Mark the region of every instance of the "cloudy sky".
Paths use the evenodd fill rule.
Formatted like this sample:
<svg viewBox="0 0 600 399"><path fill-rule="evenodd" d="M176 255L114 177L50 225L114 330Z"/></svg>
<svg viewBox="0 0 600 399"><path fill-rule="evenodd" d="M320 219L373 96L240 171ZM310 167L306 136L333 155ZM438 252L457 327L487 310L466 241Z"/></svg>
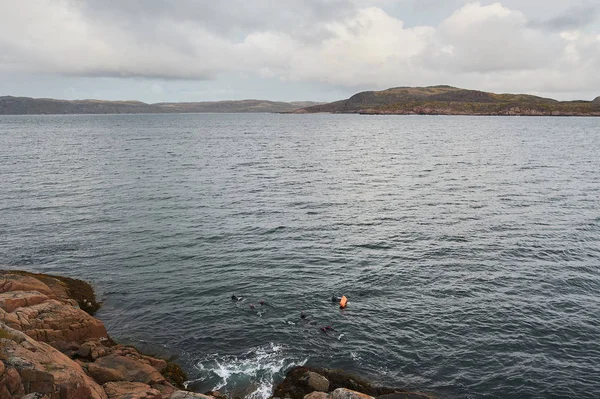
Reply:
<svg viewBox="0 0 600 399"><path fill-rule="evenodd" d="M0 95L65 98L136 99L148 102L171 101L194 101L253 98L280 100L308 100L329 101L347 97L358 91L394 87L444 84L498 92L524 92L564 99L592 99L600 94L600 0L504 0L500 1L422 0L0 0Z"/></svg>

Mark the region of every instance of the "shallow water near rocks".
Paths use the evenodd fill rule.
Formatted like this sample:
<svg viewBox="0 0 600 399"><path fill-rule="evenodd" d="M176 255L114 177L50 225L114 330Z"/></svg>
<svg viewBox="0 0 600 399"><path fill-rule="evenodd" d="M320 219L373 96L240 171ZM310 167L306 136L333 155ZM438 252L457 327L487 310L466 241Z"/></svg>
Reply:
<svg viewBox="0 0 600 399"><path fill-rule="evenodd" d="M595 398L600 392L600 118L544 118L315 115L205 115L0 116L0 262L8 267L78 277L93 282L104 305L98 314L114 338L178 357L190 375L189 387L200 392L218 388L258 398L269 396L271 387L295 363L346 369L385 385L428 391L447 398ZM349 307L342 311L331 300L332 294L348 296ZM323 333L320 328L329 324L336 330ZM229 299L235 292L243 301Z"/></svg>

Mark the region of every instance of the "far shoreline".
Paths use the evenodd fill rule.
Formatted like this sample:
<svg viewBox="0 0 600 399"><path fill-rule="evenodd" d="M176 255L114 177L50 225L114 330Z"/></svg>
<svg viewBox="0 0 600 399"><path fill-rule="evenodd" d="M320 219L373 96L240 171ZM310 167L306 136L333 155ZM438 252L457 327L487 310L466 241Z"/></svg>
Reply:
<svg viewBox="0 0 600 399"><path fill-rule="evenodd" d="M46 116L50 117L55 116L158 116L171 115L175 116L190 115L296 115L300 116L315 115L346 115L369 116L388 116L392 117L403 116L410 116L414 117L425 116L458 117L492 117L496 118L501 117L513 118L517 117L540 118L595 118L600 117L600 112L592 114L584 114L570 115L566 114L554 115L522 114L460 114L438 113L397 113L375 112L312 112L308 113L292 112L180 112L176 113L47 113L25 114L0 114L0 118L9 117L42 117Z"/></svg>

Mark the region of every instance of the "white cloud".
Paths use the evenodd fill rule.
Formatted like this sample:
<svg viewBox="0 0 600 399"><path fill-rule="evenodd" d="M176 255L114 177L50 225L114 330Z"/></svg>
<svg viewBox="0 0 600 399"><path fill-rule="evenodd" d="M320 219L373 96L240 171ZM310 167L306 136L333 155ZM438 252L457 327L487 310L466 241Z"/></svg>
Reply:
<svg viewBox="0 0 600 399"><path fill-rule="evenodd" d="M423 55L423 62L431 68L443 69L459 73L464 72L489 72L511 70L519 71L539 68L552 60L557 49L557 43L542 32L527 28L527 19L521 12L511 10L498 3L483 7L477 2L465 6L453 14L438 27L433 41L428 49Z"/></svg>
<svg viewBox="0 0 600 399"><path fill-rule="evenodd" d="M223 59L222 54L229 52L227 48L233 46L228 41L208 33L201 27L190 24L182 24L158 27L158 34L172 35L175 45L169 45L163 42L140 41L122 29L85 19L79 10L68 1L52 0L39 0L34 3L30 1L9 4L5 2L0 5L0 50L7 55L11 55L16 62L0 64L0 70L39 71L80 76L103 76L185 78L205 79L218 71L230 58ZM185 38L190 44L183 48L176 40Z"/></svg>
<svg viewBox="0 0 600 399"><path fill-rule="evenodd" d="M323 27L330 33L329 38L315 45L308 46L283 33L263 33L250 35L244 43L249 54L258 52L258 59L265 63L271 73L284 79L321 81L340 85L383 84L406 67L409 60L423 51L435 29L427 27L405 29L402 21L391 17L378 8L360 9L352 18L327 24Z"/></svg>
<svg viewBox="0 0 600 399"><path fill-rule="evenodd" d="M498 3L487 5L472 2L461 7L436 26L406 26L402 20L387 13L381 7L388 2L363 0L353 2L341 12L334 12L341 2L329 0L312 0L306 3L295 3L293 11L302 16L298 22L285 13L284 23L261 23L260 17L255 11L246 24L237 9L229 9L237 26L219 30L204 20L180 12L166 17L146 11L139 20L134 13L124 11L116 23L109 23L117 15L119 2L109 2L112 12L97 17L75 0L23 0L18 2L0 2L0 73L12 71L49 72L69 76L109 76L178 79L210 79L218 74L239 73L292 81L323 82L342 86L379 88L403 85L448 84L501 91L560 92L600 92L600 41L598 33L574 29L563 32L546 31L521 12ZM260 11L267 12L268 4L277 4L277 12L284 13L280 4L263 0ZM216 16L226 18L227 2L221 2ZM165 0L157 0L152 3L158 10ZM326 14L318 19L320 4ZM101 10L102 2L89 2ZM277 18L277 15L264 15L264 19ZM306 8L303 13L298 4L304 4Z"/></svg>

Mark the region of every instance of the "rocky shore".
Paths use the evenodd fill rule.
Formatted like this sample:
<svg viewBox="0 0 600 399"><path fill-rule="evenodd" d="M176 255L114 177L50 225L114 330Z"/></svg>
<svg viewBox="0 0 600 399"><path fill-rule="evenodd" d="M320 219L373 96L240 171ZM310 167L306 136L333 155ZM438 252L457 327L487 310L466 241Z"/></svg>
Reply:
<svg viewBox="0 0 600 399"><path fill-rule="evenodd" d="M449 105L420 105L415 107L397 108L361 109L355 113L363 115L445 115L468 116L557 116L570 117L577 116L581 117L592 116L600 116L600 109L594 110L592 109L583 111L564 109L553 110L534 107L521 107L517 106L491 110L467 110Z"/></svg>
<svg viewBox="0 0 600 399"><path fill-rule="evenodd" d="M164 360L142 354L134 347L118 344L109 337L103 323L92 315L98 308L92 287L83 281L69 278L15 271L0 271L0 399L182 399L186 398L223 399L228 397L219 392L202 394L185 391L183 385L187 377L180 367ZM285 380L274 388L273 397L297 399L344 399L348 398L415 399L431 399L428 395L387 388L375 387L362 379L337 370L297 367L289 371Z"/></svg>
<svg viewBox="0 0 600 399"><path fill-rule="evenodd" d="M274 397L279 398L304 399L419 399L433 399L431 395L391 388L374 386L369 382L359 377L347 373L341 370L333 370L321 368L303 367L295 367L287 373L285 380L274 388Z"/></svg>
<svg viewBox="0 0 600 399"><path fill-rule="evenodd" d="M110 338L102 322L91 315L98 307L92 288L85 282L69 278L3 270L0 274L0 399L34 398L61 399L156 399L209 398L205 395L195 394L182 390L186 376L178 366L164 360L144 355L131 346L119 345Z"/></svg>

